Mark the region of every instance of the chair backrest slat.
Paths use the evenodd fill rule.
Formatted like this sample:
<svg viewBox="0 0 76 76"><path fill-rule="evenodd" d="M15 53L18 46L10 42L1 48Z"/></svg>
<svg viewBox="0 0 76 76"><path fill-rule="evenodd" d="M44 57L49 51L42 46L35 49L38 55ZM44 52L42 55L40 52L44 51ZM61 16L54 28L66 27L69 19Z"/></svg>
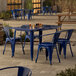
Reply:
<svg viewBox="0 0 76 76"><path fill-rule="evenodd" d="M56 42L57 42L61 32L56 32L53 37L53 43L56 44Z"/></svg>
<svg viewBox="0 0 76 76"><path fill-rule="evenodd" d="M10 36L10 32L9 27L3 27L7 38L11 37Z"/></svg>
<svg viewBox="0 0 76 76"><path fill-rule="evenodd" d="M71 37L73 32L73 29L69 29L68 31L67 29L67 39L68 41Z"/></svg>
<svg viewBox="0 0 76 76"><path fill-rule="evenodd" d="M29 29L29 25L22 25L21 28L24 28ZM29 35L30 32L26 31L25 30L27 36L28 35Z"/></svg>

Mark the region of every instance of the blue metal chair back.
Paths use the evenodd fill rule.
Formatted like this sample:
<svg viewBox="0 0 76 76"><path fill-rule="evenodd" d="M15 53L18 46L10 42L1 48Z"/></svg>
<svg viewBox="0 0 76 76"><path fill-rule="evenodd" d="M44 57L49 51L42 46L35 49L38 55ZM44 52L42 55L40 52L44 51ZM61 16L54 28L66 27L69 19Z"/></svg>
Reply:
<svg viewBox="0 0 76 76"><path fill-rule="evenodd" d="M29 29L29 25L22 25L21 28L24 28ZM30 32L26 31L26 35L29 35L29 33Z"/></svg>
<svg viewBox="0 0 76 76"><path fill-rule="evenodd" d="M32 75L32 71L28 68L20 66L15 66L11 67L1 68L0 71L3 70L7 69L18 68L18 71L17 76L31 76Z"/></svg>
<svg viewBox="0 0 76 76"><path fill-rule="evenodd" d="M15 13L13 12L15 11L11 10L12 15Z"/></svg>
<svg viewBox="0 0 76 76"><path fill-rule="evenodd" d="M10 32L9 27L2 27L4 28L4 32L5 32L7 38L10 38Z"/></svg>
<svg viewBox="0 0 76 76"><path fill-rule="evenodd" d="M43 7L43 11L46 12L46 7Z"/></svg>
<svg viewBox="0 0 76 76"><path fill-rule="evenodd" d="M73 32L73 29L69 29L71 30L67 30L67 39L68 41L71 37Z"/></svg>
<svg viewBox="0 0 76 76"><path fill-rule="evenodd" d="M53 43L56 44L56 42L57 42L60 35L60 32L56 32L53 37Z"/></svg>

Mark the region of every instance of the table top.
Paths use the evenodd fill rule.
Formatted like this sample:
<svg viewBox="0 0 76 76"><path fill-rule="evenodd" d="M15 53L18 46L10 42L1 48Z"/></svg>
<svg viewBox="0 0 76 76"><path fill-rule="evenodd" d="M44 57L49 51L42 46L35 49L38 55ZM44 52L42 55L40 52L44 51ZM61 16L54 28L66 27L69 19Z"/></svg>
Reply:
<svg viewBox="0 0 76 76"><path fill-rule="evenodd" d="M65 14L57 14L57 16L76 16L76 13L72 13L72 14L67 13Z"/></svg>
<svg viewBox="0 0 76 76"><path fill-rule="evenodd" d="M30 28L29 25L24 25L21 27L10 27L10 29L14 29L18 31L34 31L45 30L56 29L60 27L61 26L53 25L42 25L42 27L36 27L32 28L33 26Z"/></svg>

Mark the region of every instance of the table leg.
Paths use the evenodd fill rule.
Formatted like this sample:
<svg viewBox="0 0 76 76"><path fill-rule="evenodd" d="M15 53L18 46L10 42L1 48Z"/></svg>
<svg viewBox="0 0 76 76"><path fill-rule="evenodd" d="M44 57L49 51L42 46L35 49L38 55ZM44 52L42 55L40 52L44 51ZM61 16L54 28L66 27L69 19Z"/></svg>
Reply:
<svg viewBox="0 0 76 76"><path fill-rule="evenodd" d="M21 19L22 21L22 16L23 12L21 9Z"/></svg>
<svg viewBox="0 0 76 76"><path fill-rule="evenodd" d="M25 18L25 9L24 11L24 20Z"/></svg>
<svg viewBox="0 0 76 76"><path fill-rule="evenodd" d="M43 43L42 42L42 30L39 30L39 44ZM40 48L40 52L42 49L43 48Z"/></svg>
<svg viewBox="0 0 76 76"><path fill-rule="evenodd" d="M39 43L42 43L42 35L41 37L42 33L42 30L39 30Z"/></svg>
<svg viewBox="0 0 76 76"><path fill-rule="evenodd" d="M61 16L58 16L58 26L61 26L62 25L61 20ZM58 31L62 30L61 29L61 28L62 27L58 28Z"/></svg>
<svg viewBox="0 0 76 76"><path fill-rule="evenodd" d="M30 31L30 46L31 58L32 62L33 60L33 53L34 41L34 31Z"/></svg>
<svg viewBox="0 0 76 76"><path fill-rule="evenodd" d="M12 58L14 56L15 48L15 41L16 35L16 31L15 29L14 35L14 39L12 45Z"/></svg>

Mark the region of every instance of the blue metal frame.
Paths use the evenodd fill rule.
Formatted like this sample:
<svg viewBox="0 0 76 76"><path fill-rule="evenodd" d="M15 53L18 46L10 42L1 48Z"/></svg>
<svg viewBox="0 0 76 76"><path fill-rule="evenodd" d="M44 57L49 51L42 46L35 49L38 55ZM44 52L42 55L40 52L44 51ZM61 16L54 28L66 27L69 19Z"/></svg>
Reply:
<svg viewBox="0 0 76 76"><path fill-rule="evenodd" d="M25 20L25 16L27 16L28 21L29 20L32 18L33 12L33 8L32 10L26 9L13 9L15 10L11 10L12 15L14 19L17 19L18 16L20 16L21 16L21 21L22 19L22 17L23 15ZM18 12L21 12L20 15L19 14ZM26 13L27 12L29 13Z"/></svg>
<svg viewBox="0 0 76 76"><path fill-rule="evenodd" d="M48 6L44 6L46 7L43 7L43 11L42 11L44 16L45 13L50 13L50 15L53 13L57 14L56 13L58 12L54 10L53 11L51 7Z"/></svg>
<svg viewBox="0 0 76 76"><path fill-rule="evenodd" d="M0 68L0 71L10 69L10 70L14 68L18 68L17 76L31 76L32 75L32 71L28 68L21 66L14 66L10 67ZM7 74L6 73L6 75L7 75ZM11 75L11 74L10 73L10 75Z"/></svg>
<svg viewBox="0 0 76 76"><path fill-rule="evenodd" d="M66 30L62 31L67 33L66 34L65 38L60 38L58 39L59 51L59 52L61 56L62 47L63 49L64 58L66 58L66 47L68 43L70 48L70 50L73 58L73 54L71 46L70 39L74 30L72 29L68 29L70 30Z"/></svg>
<svg viewBox="0 0 76 76"><path fill-rule="evenodd" d="M14 38L12 37L10 37L10 32L9 31L10 27L4 27L4 30L6 35L6 39L4 48L3 53L4 54L7 42L10 42L11 43L12 55L13 58L14 54L13 50L15 50L15 44L17 40L20 40L22 45L23 48L23 45L21 36L16 38L16 29L14 33ZM23 54L25 54L24 50L22 48Z"/></svg>
<svg viewBox="0 0 76 76"><path fill-rule="evenodd" d="M37 56L35 62L37 63L39 52L41 48L45 48L46 50L46 61L49 54L49 60L51 65L52 63L52 57L53 49L56 48L57 56L60 63L60 60L57 47L56 44L58 39L60 35L60 32L57 32L55 33L43 35L41 35L41 37L44 36L50 35L54 35L53 38L52 42L43 42L39 43L38 47Z"/></svg>
<svg viewBox="0 0 76 76"><path fill-rule="evenodd" d="M33 60L33 54L34 48L33 50L34 44L34 32L37 31L39 32L39 36L37 36L38 37L40 37L39 39L40 44L42 41L42 36L41 38L40 36L42 35L42 31L45 30L50 30L54 29L58 30L56 29L60 27L61 26L51 25L43 25L42 28L38 28L32 29L27 28L15 27L10 27L10 29L15 29L14 34L14 39L12 51L12 56L14 56L15 48L15 43L16 35L16 31L26 31L30 32L30 48L31 56L31 60Z"/></svg>

